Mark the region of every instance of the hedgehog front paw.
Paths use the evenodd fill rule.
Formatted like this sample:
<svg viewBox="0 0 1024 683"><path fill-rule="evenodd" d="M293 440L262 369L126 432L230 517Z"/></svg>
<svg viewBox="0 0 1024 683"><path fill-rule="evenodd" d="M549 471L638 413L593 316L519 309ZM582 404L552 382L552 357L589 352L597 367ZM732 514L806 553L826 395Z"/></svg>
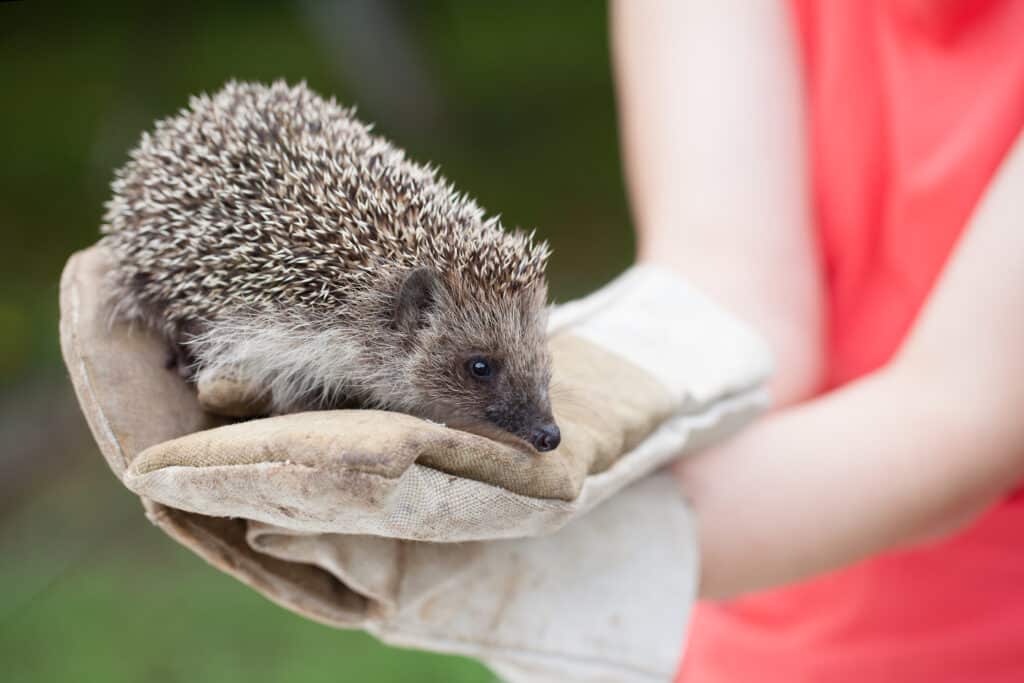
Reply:
<svg viewBox="0 0 1024 683"><path fill-rule="evenodd" d="M195 378L199 403L204 411L225 417L242 418L265 416L271 412L271 398L269 390L248 379L242 369L235 366L202 369Z"/></svg>

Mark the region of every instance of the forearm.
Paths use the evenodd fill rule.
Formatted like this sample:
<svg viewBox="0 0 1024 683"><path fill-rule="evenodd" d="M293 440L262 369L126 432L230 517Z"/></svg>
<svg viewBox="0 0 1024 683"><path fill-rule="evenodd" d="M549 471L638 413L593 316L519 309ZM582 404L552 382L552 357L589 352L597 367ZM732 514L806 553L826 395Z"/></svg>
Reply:
<svg viewBox="0 0 1024 683"><path fill-rule="evenodd" d="M772 389L777 405L791 403L814 393L820 378L822 307L817 257L809 219L801 87L796 52L784 3L734 0L710 3L695 0L629 0L613 3L611 18L624 162L638 236L640 260L673 268L764 335L778 359Z"/></svg>
<svg viewBox="0 0 1024 683"><path fill-rule="evenodd" d="M906 341L885 368L833 393L769 417L728 444L678 468L685 489L692 497L700 521L705 595L728 595L787 582L852 562L878 551L952 529L1021 481L1024 471L1024 422L1019 415L1024 396L1024 271L1021 267L1024 239L1019 217L1024 214L1024 137L1022 133L986 192Z"/></svg>
<svg viewBox="0 0 1024 683"><path fill-rule="evenodd" d="M843 566L888 548L916 541L965 521L1018 480L1024 462L1014 456L1014 441L999 437L1002 414L987 411L977 396L960 394L896 365L819 399L770 416L720 448L677 465L677 473L698 514L702 556L702 596L724 597L790 582Z"/></svg>

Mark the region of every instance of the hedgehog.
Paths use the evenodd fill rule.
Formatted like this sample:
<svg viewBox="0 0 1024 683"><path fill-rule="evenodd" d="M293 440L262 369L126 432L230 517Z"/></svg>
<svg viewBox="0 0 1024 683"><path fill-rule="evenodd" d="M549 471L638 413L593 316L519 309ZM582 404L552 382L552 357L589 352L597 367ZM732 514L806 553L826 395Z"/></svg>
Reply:
<svg viewBox="0 0 1024 683"><path fill-rule="evenodd" d="M190 382L221 376L244 378L245 386L257 387L268 414L355 407L396 411L485 436L504 436L542 452L557 448L561 437L550 404L551 359L546 345L548 244L520 231L509 231L430 167L414 161L355 117L354 110L313 93L305 84L231 82L214 94L191 97L188 107L154 125L116 174L104 217L101 241L114 256L108 279L113 319L141 325L166 338L175 365Z"/></svg>

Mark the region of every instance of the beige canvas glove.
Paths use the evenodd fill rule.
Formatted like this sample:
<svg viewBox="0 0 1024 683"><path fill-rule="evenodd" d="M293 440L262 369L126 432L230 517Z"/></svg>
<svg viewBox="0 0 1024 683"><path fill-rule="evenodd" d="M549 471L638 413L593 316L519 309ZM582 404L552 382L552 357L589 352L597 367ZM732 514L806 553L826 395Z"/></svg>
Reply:
<svg viewBox="0 0 1024 683"><path fill-rule="evenodd" d="M673 484L662 474L643 480L594 511L595 505L680 454L728 433L750 418L765 399L760 387L768 368L760 341L681 282L656 270L636 269L592 297L556 310L552 320L556 416L563 430L563 446L550 454L533 454L400 415L370 411L336 411L287 416L224 426L200 410L194 391L164 367L166 349L143 331L109 325L102 290L107 254L95 248L71 258L62 281L62 346L78 395L100 447L117 476L141 496L153 522L206 559L289 608L330 624L367 628L390 642L480 656L511 678L526 671L533 680L655 680L671 675L695 583L693 539L686 510ZM552 532L575 520L554 537L524 538Z"/></svg>
<svg viewBox="0 0 1024 683"><path fill-rule="evenodd" d="M446 544L403 541L367 536L294 533L284 529L250 525L247 537L251 548L274 557L322 568L344 586L366 600L364 609L347 611L348 625L358 626L394 645L461 654L481 659L509 681L668 681L680 655L697 576L695 538L689 512L671 475L660 473L640 481L555 534L537 538Z"/></svg>

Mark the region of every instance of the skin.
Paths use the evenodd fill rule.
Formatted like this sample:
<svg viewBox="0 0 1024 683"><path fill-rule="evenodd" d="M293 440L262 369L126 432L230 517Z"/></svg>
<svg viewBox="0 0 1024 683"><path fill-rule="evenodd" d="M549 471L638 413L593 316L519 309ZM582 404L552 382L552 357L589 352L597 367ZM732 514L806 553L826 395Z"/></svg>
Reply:
<svg viewBox="0 0 1024 683"><path fill-rule="evenodd" d="M1024 138L1019 139L986 191L915 325L894 357L881 368L837 390L821 395L823 284L815 259L810 222L799 72L788 17L782 2L621 0L613 4L611 16L625 163L639 237L639 260L675 269L760 330L776 353L775 411L725 445L678 464L674 470L698 517L702 565L701 595L719 599L791 582L843 566L888 549L937 539L956 531L1018 484L1024 475L1024 421L1018 417L1024 391L1024 272L1019 259L1024 250Z"/></svg>

